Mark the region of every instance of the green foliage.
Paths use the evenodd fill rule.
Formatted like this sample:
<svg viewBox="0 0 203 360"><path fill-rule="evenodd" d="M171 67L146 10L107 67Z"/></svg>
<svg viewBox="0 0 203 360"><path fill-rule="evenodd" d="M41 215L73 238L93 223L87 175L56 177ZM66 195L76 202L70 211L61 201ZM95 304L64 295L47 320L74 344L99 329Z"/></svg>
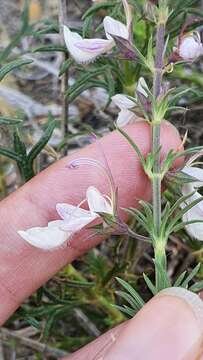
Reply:
<svg viewBox="0 0 203 360"><path fill-rule="evenodd" d="M49 141L51 137L56 124L55 120L53 120L51 114L49 116L49 121L47 125L46 129L43 134L39 140L32 148L27 154L27 152L25 144L21 139L18 127L16 127L13 133L13 142L14 146L13 149L8 149L0 146L0 155L6 156L12 160L16 161L18 167L22 176L22 180L26 181L30 180L34 175L34 171L33 167L34 161Z"/></svg>
<svg viewBox="0 0 203 360"><path fill-rule="evenodd" d="M5 76L13 70L21 67L25 65L31 64L34 61L30 60L19 59L17 60L12 61L5 65L0 68L0 81L2 81Z"/></svg>
<svg viewBox="0 0 203 360"><path fill-rule="evenodd" d="M21 124L23 121L23 120L16 118L11 118L3 116L0 116L0 125L6 125L13 126Z"/></svg>

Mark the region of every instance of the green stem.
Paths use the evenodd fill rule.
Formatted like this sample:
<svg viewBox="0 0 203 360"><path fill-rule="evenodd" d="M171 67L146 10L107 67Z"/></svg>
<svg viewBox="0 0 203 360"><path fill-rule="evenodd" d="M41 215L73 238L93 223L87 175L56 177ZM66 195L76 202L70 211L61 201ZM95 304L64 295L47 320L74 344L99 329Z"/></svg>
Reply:
<svg viewBox="0 0 203 360"><path fill-rule="evenodd" d="M65 96L66 91L68 90L69 72L70 71L66 70L63 75L61 81L61 91L62 105L61 124L61 128L64 139L67 139L66 142L65 146L63 148L63 155L67 155L68 151L68 145L69 123L69 119L68 115L69 107L69 100L67 96ZM67 17L68 9L67 10L68 5L68 1L66 0L58 0L59 14L59 23L60 29L61 43L64 44L63 27L63 25L67 25L68 21ZM68 60L68 54L66 53L63 60L64 61Z"/></svg>
<svg viewBox="0 0 203 360"><path fill-rule="evenodd" d="M160 123L155 121L157 120L152 118L152 150L154 157L153 171L152 182L153 206L153 212L154 230L155 230L153 242L154 244L155 264L155 268L156 286L157 290L161 290L161 281L160 266L157 266L158 263L166 272L167 264L166 265L165 243L165 239L162 239L160 235L161 219L161 179L160 172L161 174L160 155ZM153 94L155 99L157 99L161 92L161 88L163 69L164 46L165 44L164 38L165 34L165 24L161 23L157 25L156 42L156 51L155 66L153 84Z"/></svg>
<svg viewBox="0 0 203 360"><path fill-rule="evenodd" d="M135 72L133 71L132 70L132 65L130 61L129 60L125 60L124 62L124 66L125 82L123 85L123 93L128 94L126 95L133 96L134 98L136 85L135 77L131 75Z"/></svg>

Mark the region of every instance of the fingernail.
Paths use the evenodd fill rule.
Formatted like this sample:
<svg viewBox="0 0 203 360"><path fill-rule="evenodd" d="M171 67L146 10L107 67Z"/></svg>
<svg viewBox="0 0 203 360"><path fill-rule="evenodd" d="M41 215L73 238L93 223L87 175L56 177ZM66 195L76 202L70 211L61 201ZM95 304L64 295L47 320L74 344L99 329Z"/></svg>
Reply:
<svg viewBox="0 0 203 360"><path fill-rule="evenodd" d="M187 352L183 360L203 360L203 302L201 298L196 294L184 288L178 287L171 287L163 290L157 295L160 296L164 296L162 295L176 297L182 299L192 310L193 314L200 329L199 336L192 346L191 347Z"/></svg>
<svg viewBox="0 0 203 360"><path fill-rule="evenodd" d="M199 324L200 328L202 328L202 333L203 331L203 302L200 297L196 294L184 288L178 287L171 287L163 290L157 295L160 296L165 295L169 296L173 296L178 297L185 301L192 309L197 321Z"/></svg>
<svg viewBox="0 0 203 360"><path fill-rule="evenodd" d="M110 349L107 356L103 359L108 360L122 360L126 359L131 360L172 360L200 360L202 352L203 316L203 303L198 296L183 288L169 288L162 291L144 306L140 312L129 322L125 329L120 333L115 343Z"/></svg>

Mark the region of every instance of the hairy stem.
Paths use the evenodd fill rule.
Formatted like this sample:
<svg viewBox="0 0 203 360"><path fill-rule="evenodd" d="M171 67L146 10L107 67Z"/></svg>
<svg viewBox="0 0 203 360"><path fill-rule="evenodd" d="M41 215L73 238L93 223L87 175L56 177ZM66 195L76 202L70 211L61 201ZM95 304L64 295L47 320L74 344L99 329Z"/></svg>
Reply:
<svg viewBox="0 0 203 360"><path fill-rule="evenodd" d="M152 124L152 151L154 155L153 175L152 180L153 206L153 217L155 233L154 244L155 262L156 282L156 286L159 291L160 289L160 276L159 265L157 268L156 264L159 263L165 271L166 269L165 242L165 239L160 238L161 214L161 180L160 171L161 173L160 164L160 123L153 119ZM164 42L165 30L165 24L161 23L157 25L156 42L156 49L155 66L153 84L153 94L156 100L160 94L161 90L162 77L163 71L163 63L165 40Z"/></svg>
<svg viewBox="0 0 203 360"><path fill-rule="evenodd" d="M62 107L61 122L61 126L62 134L64 139L67 139L69 130L68 118L69 102L67 96L65 96L65 92L66 92L68 88L68 84L69 76L68 70L66 70L63 75L62 77L61 84ZM60 31L61 41L63 45L64 43L63 30L63 25L67 25L67 5L68 1L66 0L58 0L59 14L59 21ZM65 155L66 155L68 151L68 140L66 140L66 144L63 149L64 156ZM68 54L66 53L63 60L64 61L68 60Z"/></svg>

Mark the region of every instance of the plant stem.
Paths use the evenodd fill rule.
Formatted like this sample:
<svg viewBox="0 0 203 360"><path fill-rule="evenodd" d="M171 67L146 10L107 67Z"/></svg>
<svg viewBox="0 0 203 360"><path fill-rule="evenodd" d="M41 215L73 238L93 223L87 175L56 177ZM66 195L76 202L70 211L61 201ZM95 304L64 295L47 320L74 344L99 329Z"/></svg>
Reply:
<svg viewBox="0 0 203 360"><path fill-rule="evenodd" d="M69 125L68 116L69 104L68 97L64 95L68 88L68 84L69 76L68 70L66 70L63 75L61 81L61 86L62 106L61 123L61 127L63 139L66 139L66 146L64 146L63 151L64 155L66 155L68 151L68 141ZM67 22L67 0L58 0L59 14L59 22L61 41L63 45L64 43L63 30L63 25L65 24L66 26ZM68 60L68 54L66 53L63 60L64 61Z"/></svg>
<svg viewBox="0 0 203 360"><path fill-rule="evenodd" d="M153 173L152 182L153 204L153 217L155 233L154 239L155 267L156 284L157 290L161 290L160 266L156 266L157 263L160 264L164 271L166 268L165 241L165 239L160 238L161 214L161 178L160 171L161 173L160 158L160 123L155 121L157 120L152 118L152 151L154 155ZM164 38L165 34L165 24L161 22L157 24L156 43L156 50L155 65L153 87L153 95L156 100L160 94L161 90L161 84L162 82L164 50L165 42Z"/></svg>

